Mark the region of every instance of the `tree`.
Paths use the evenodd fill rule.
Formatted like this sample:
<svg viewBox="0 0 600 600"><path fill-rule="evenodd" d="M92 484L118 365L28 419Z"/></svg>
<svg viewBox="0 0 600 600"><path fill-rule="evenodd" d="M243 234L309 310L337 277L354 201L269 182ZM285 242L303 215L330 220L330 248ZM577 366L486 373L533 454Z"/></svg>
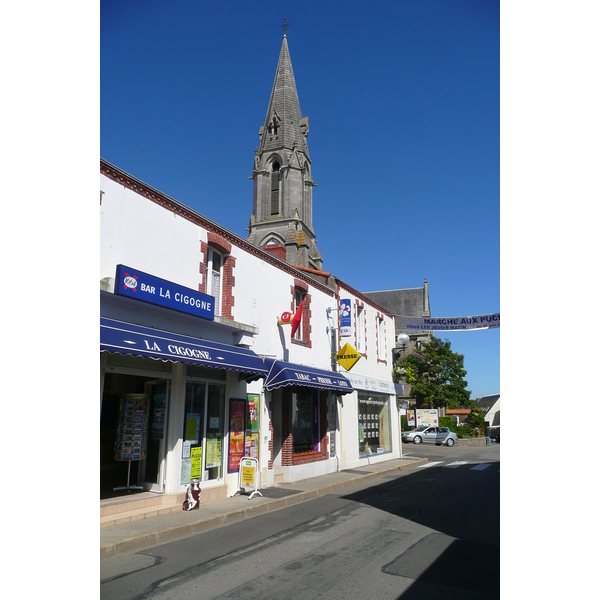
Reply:
<svg viewBox="0 0 600 600"><path fill-rule="evenodd" d="M474 402L467 420L470 427L477 429L481 433L483 433L485 426L485 417L482 409L481 409Z"/></svg>
<svg viewBox="0 0 600 600"><path fill-rule="evenodd" d="M417 408L458 408L471 406L470 391L466 389L468 383L464 378L467 373L464 367L464 356L452 351L450 342L432 336L429 342L423 343L421 352L408 352L399 358L393 369L393 378L399 378L403 377L411 387L411 396L415 398Z"/></svg>

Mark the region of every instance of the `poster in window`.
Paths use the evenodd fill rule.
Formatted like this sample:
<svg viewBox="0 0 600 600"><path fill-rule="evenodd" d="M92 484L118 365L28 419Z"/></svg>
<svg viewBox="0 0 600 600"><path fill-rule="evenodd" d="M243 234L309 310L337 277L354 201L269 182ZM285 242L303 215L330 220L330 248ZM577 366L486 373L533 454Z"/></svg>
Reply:
<svg viewBox="0 0 600 600"><path fill-rule="evenodd" d="M245 420L246 406L246 400L230 399L230 406L229 446L228 461L228 472L237 472L239 469L239 463L244 453Z"/></svg>
<svg viewBox="0 0 600 600"><path fill-rule="evenodd" d="M246 430L255 433L259 433L259 416L260 396L253 394L247 394L247 417Z"/></svg>
<svg viewBox="0 0 600 600"><path fill-rule="evenodd" d="M245 437L244 448L244 456L258 459L258 455L259 433L249 433L247 432Z"/></svg>
<svg viewBox="0 0 600 600"><path fill-rule="evenodd" d="M206 469L217 467L221 466L221 440L215 436L208 436L206 443Z"/></svg>
<svg viewBox="0 0 600 600"><path fill-rule="evenodd" d="M183 458L181 464L181 469L180 482L182 485L189 484L191 480L191 476L192 460L191 458Z"/></svg>
<svg viewBox="0 0 600 600"><path fill-rule="evenodd" d="M190 472L191 479L201 479L202 459L202 447L200 446L191 449L191 474Z"/></svg>
<svg viewBox="0 0 600 600"><path fill-rule="evenodd" d="M184 441L189 442L196 445L199 441L200 414L196 413L188 413L186 421L185 437Z"/></svg>

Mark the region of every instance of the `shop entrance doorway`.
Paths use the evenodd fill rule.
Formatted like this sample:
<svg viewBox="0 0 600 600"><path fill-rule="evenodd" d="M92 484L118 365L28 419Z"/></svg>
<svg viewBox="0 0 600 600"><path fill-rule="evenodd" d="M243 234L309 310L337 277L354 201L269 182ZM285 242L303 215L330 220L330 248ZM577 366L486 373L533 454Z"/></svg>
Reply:
<svg viewBox="0 0 600 600"><path fill-rule="evenodd" d="M141 461L139 483L147 491L163 493L164 489L165 473L165 457L169 388L168 379L145 382L145 394L149 401L149 419L147 444L145 458Z"/></svg>
<svg viewBox="0 0 600 600"><path fill-rule="evenodd" d="M100 500L147 491L163 492L162 484L166 476L165 452L167 440L167 419L171 387L170 378L159 373L130 368L130 364L138 365L134 358L111 354L104 377L100 424ZM162 366L170 368L170 362L156 365ZM134 399L138 407L128 405ZM156 362L149 364L154 367Z"/></svg>

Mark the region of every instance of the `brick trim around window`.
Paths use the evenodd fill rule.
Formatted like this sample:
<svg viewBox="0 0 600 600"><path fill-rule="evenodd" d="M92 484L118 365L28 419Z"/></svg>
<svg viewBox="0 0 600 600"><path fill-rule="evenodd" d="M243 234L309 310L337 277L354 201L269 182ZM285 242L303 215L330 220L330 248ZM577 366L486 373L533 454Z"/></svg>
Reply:
<svg viewBox="0 0 600 600"><path fill-rule="evenodd" d="M320 390L318 395L319 401L319 451L294 455L293 450L292 409L292 390L290 387L282 388L282 466L291 466L315 462L328 459L328 445L329 439L327 431L327 392Z"/></svg>
<svg viewBox="0 0 600 600"><path fill-rule="evenodd" d="M206 294L206 289L208 262L208 252L209 246L213 247L223 255L222 278L222 282L221 317L225 318L229 320L234 320L233 312L233 308L235 304L235 299L233 295L233 290L235 286L235 280L234 271L236 263L236 259L230 254L231 250L231 245L223 238L209 232L208 235L209 243L201 241L200 242L203 259L199 266L199 271L202 276L202 281L198 287L198 291Z"/></svg>
<svg viewBox="0 0 600 600"><path fill-rule="evenodd" d="M295 285L299 280L295 280L295 284L291 289L291 311L293 315L295 312L295 306L294 302L296 289L300 289L303 293L302 318L300 328L301 326L301 335L302 339L291 338L291 343L297 345L312 348L311 334L312 330L311 323L311 318L312 314L311 309L311 295L307 293L308 287L301 281L302 285Z"/></svg>

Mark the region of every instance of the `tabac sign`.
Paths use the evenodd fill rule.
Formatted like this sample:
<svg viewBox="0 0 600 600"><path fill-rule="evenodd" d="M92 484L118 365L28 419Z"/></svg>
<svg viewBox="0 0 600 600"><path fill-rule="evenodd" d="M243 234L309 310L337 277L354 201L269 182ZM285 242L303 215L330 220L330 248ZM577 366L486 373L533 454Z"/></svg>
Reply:
<svg viewBox="0 0 600 600"><path fill-rule="evenodd" d="M347 342L342 349L335 355L335 360L343 367L348 371L352 370L351 369L361 357L361 354L357 351Z"/></svg>

